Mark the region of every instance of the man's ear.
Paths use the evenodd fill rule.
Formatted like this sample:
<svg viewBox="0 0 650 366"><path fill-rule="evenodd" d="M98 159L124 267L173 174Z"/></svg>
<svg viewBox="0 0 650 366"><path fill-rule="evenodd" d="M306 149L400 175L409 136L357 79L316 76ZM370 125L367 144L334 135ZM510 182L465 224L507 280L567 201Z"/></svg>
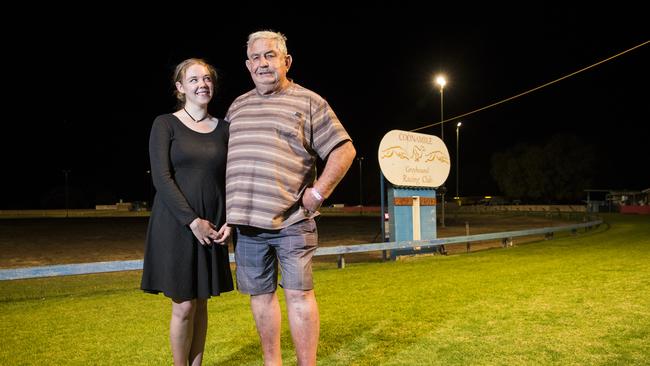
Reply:
<svg viewBox="0 0 650 366"><path fill-rule="evenodd" d="M246 68L250 71L248 72L252 72L252 65L250 61L250 60L247 59L245 62Z"/></svg>
<svg viewBox="0 0 650 366"><path fill-rule="evenodd" d="M182 84L179 82L175 82L175 86L178 91L184 94L184 89L183 91Z"/></svg>
<svg viewBox="0 0 650 366"><path fill-rule="evenodd" d="M288 69L289 69L292 63L292 56L290 55L286 55L285 58L285 64L287 68Z"/></svg>

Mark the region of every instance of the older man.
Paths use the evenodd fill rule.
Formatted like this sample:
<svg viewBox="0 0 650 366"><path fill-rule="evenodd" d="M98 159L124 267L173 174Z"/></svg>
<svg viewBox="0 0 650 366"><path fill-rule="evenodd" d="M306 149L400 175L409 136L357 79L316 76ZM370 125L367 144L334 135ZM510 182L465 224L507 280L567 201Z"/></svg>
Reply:
<svg viewBox="0 0 650 366"><path fill-rule="evenodd" d="M270 30L251 33L248 38L246 66L255 85L254 89L238 97L229 108L226 119L230 121L230 136L226 178L227 223L237 228L237 240L235 252L237 265L237 284L239 291L251 296L251 307L259 334L266 366L281 364L280 335L281 313L277 295L278 261L282 277L280 284L285 293L289 324L299 365L315 365L319 333L319 314L312 281L312 258L317 246L317 232L314 219L321 204L332 192L348 170L356 153L349 136L327 102L317 94L286 78L293 59L287 52L285 35ZM318 157L327 161L320 178L316 179L315 164Z"/></svg>

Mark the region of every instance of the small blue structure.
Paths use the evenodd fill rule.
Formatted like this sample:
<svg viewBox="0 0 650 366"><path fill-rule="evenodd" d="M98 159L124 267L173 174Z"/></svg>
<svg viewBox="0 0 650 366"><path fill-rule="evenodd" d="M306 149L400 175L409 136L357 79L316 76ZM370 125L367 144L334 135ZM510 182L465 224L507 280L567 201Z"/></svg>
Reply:
<svg viewBox="0 0 650 366"><path fill-rule="evenodd" d="M390 242L437 239L436 214L436 193L435 189L429 188L418 188L389 186L387 190L388 202ZM395 249L391 250L391 259L395 260L397 256L431 252L435 252L437 248L420 248L416 247L407 249Z"/></svg>

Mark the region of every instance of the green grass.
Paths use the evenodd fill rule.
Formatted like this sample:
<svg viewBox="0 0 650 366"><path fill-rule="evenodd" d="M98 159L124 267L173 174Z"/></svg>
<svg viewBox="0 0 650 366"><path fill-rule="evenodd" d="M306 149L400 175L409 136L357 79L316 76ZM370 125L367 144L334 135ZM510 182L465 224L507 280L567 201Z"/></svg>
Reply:
<svg viewBox="0 0 650 366"><path fill-rule="evenodd" d="M321 314L321 338L319 346L319 365L510 365L515 364L604 365L650 364L650 216L606 216L608 224L588 233L502 249L446 257L436 256L415 257L395 262L353 264L342 270L335 269L333 264L320 264L315 272L316 288ZM140 272L118 273L0 282L0 365L158 365L171 363L168 341L170 301L162 296L143 294L138 289ZM209 301L209 331L204 365L261 365L261 355L247 297L236 293L229 293ZM282 339L285 365L295 365L294 354L285 318Z"/></svg>

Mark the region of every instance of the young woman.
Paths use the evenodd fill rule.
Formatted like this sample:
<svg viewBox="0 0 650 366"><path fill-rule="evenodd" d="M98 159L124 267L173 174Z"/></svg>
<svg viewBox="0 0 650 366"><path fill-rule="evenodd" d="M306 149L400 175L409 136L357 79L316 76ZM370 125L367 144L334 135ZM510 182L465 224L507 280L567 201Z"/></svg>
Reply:
<svg viewBox="0 0 650 366"><path fill-rule="evenodd" d="M214 94L217 75L213 67L201 59L189 59L182 62L176 67L173 78L178 105L176 113L160 115L154 120L150 135L149 148L152 177L156 192L147 233L141 289L150 293L162 293L172 300L172 312L170 326L170 342L175 365L201 365L207 330L207 299L233 289L233 285L226 242L232 230L225 224L225 171L229 133L228 123L209 114L208 105Z"/></svg>

